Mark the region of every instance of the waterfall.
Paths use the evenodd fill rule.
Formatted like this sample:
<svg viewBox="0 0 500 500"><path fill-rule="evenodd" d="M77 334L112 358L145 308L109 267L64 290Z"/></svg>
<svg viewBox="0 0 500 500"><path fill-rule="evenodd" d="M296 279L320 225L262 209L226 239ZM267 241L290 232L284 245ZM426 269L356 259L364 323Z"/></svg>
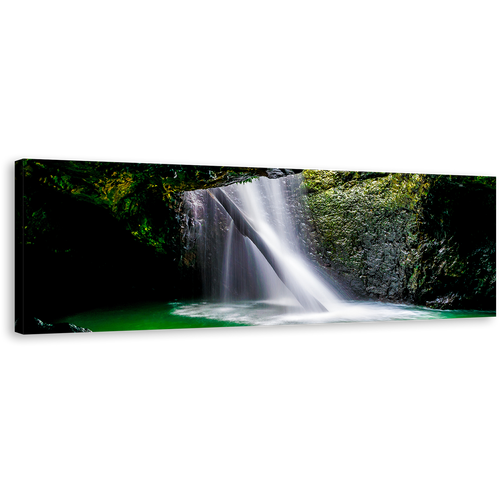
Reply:
<svg viewBox="0 0 500 500"><path fill-rule="evenodd" d="M303 197L300 187L301 175L294 175L277 179L259 178L250 183L238 184L216 189L190 192L185 194L185 200L192 223L188 238L196 248L203 279L206 298L217 302L260 301L293 309L300 309L310 312L333 311L341 300L334 290L334 284L323 276L308 254L306 225L302 217L304 210L301 204Z"/></svg>

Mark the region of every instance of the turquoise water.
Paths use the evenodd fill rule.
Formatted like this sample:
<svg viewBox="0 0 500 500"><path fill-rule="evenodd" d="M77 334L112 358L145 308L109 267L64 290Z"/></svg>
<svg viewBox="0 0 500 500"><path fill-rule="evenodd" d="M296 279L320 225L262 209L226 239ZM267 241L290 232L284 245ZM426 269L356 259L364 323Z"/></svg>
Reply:
<svg viewBox="0 0 500 500"><path fill-rule="evenodd" d="M370 302L351 301L342 303L335 311L318 313L306 313L295 307L282 303L259 301L247 301L231 304L204 302L180 302L162 303L154 302L118 307L98 309L60 318L56 321L73 323L96 332L107 331L180 329L212 327L289 325L306 324L321 324L345 322L393 321L485 317L495 316L495 311L451 310L437 310L416 306Z"/></svg>

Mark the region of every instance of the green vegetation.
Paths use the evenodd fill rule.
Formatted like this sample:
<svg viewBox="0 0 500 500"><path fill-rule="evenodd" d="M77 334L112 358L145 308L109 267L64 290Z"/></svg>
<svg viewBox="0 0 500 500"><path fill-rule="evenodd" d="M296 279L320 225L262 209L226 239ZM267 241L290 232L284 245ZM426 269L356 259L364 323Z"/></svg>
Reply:
<svg viewBox="0 0 500 500"><path fill-rule="evenodd" d="M180 216L180 193L191 190L208 188L250 181L260 175L266 175L266 170L251 168L214 167L175 165L45 160L34 160L27 159L17 162L17 178L24 183L24 224L26 243L33 243L40 233L51 231L50 222L47 218L47 201L42 197L49 197L55 193L69 195L76 200L99 206L124 223L128 231L139 241L154 248L158 252L168 254L176 243L177 234L172 234L172 222Z"/></svg>

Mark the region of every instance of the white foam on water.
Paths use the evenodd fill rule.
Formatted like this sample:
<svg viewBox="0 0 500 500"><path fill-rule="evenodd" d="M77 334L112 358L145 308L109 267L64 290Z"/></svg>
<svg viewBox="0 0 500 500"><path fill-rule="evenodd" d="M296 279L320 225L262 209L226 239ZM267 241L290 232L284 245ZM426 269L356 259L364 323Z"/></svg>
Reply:
<svg viewBox="0 0 500 500"><path fill-rule="evenodd" d="M345 301L334 311L318 313L306 312L300 307L291 308L290 303L275 303L271 301L247 301L229 304L206 302L180 305L171 314L196 318L204 318L256 326L268 326L292 324L322 324L348 322L369 322L399 320L414 320L437 319L446 317L446 312L427 308L403 305L362 301Z"/></svg>

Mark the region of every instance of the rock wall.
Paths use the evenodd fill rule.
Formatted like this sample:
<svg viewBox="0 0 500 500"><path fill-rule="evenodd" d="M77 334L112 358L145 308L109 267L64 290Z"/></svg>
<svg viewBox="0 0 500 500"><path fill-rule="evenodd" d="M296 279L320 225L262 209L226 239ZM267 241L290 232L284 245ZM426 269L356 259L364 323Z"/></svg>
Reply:
<svg viewBox="0 0 500 500"><path fill-rule="evenodd" d="M304 184L307 190L306 200L310 210L309 223L314 229L316 247L323 264L331 269L350 288L356 297L418 304L439 308L461 308L494 309L496 273L495 260L495 224L496 202L494 178L413 174L392 174L361 172L318 171L304 171Z"/></svg>

